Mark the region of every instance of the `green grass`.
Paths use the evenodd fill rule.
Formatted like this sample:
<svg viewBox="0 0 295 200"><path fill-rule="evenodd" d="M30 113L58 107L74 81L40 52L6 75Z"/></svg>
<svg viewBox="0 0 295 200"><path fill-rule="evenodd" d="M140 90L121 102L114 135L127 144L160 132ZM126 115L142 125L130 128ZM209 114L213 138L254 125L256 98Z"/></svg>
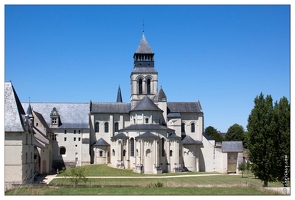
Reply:
<svg viewBox="0 0 295 200"><path fill-rule="evenodd" d="M140 174L132 171L132 169L122 169L114 168L110 167L105 164L100 164L98 165L91 165L83 166L83 167L85 170L85 175L88 176L174 176L186 174L211 174L213 173L205 172L193 172L177 173L173 173L155 174ZM63 176L63 174L62 173L57 176Z"/></svg>
<svg viewBox="0 0 295 200"><path fill-rule="evenodd" d="M184 187L170 188L160 187L156 188L128 187L70 187L58 187L54 188L46 187L36 187L32 188L29 187L25 188L21 188L17 190L12 190L7 192L6 195L211 195L209 196L216 195L273 195L277 193L270 191L266 191L260 190L256 188L242 187L220 188L202 188Z"/></svg>

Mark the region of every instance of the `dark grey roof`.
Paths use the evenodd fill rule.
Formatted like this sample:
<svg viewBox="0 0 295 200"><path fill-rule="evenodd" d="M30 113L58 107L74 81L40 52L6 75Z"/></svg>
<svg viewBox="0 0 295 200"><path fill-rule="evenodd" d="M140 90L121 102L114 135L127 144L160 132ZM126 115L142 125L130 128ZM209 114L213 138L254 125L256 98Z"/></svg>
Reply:
<svg viewBox="0 0 295 200"><path fill-rule="evenodd" d="M168 137L168 139L180 139L182 138L178 136L174 133L171 133Z"/></svg>
<svg viewBox="0 0 295 200"><path fill-rule="evenodd" d="M166 117L171 118L181 118L181 114L179 113L170 113L166 115L168 116Z"/></svg>
<svg viewBox="0 0 295 200"><path fill-rule="evenodd" d="M158 101L161 102L166 102L167 100L166 94L164 92L162 88L163 87L161 87L158 94Z"/></svg>
<svg viewBox="0 0 295 200"><path fill-rule="evenodd" d="M119 85L117 96L117 101L115 102L123 102L122 99L121 90Z"/></svg>
<svg viewBox="0 0 295 200"><path fill-rule="evenodd" d="M134 111L161 111L162 113L162 111L156 104L155 105L153 101L146 96L131 110Z"/></svg>
<svg viewBox="0 0 295 200"><path fill-rule="evenodd" d="M132 74L158 74L158 73L154 67L134 67L134 70L133 68Z"/></svg>
<svg viewBox="0 0 295 200"><path fill-rule="evenodd" d="M39 112L44 118L47 124L50 125L51 121L50 120L50 115L53 108L55 107L60 117L60 120L62 124L59 128L89 128L89 103L36 103L32 102L30 103L31 105L33 110ZM23 106L26 107L28 106L28 103L22 103Z"/></svg>
<svg viewBox="0 0 295 200"><path fill-rule="evenodd" d="M33 111L34 115L39 119L40 123L42 123L42 124L46 129L47 132L53 133L53 132L48 125L45 120L43 116L39 113L35 111Z"/></svg>
<svg viewBox="0 0 295 200"><path fill-rule="evenodd" d="M125 139L130 138L123 133L119 133L117 134L110 139Z"/></svg>
<svg viewBox="0 0 295 200"><path fill-rule="evenodd" d="M24 131L23 124L22 116L25 116L25 112L22 106L11 82L5 82L4 95L4 111L5 131L14 132L22 132Z"/></svg>
<svg viewBox="0 0 295 200"><path fill-rule="evenodd" d="M39 128L34 127L34 134L35 132L34 136L35 138L44 144L49 144L49 138L45 135L42 133L43 132L38 129Z"/></svg>
<svg viewBox="0 0 295 200"><path fill-rule="evenodd" d="M99 138L101 139L97 140L95 144L92 145L96 146L109 146L109 145L103 138Z"/></svg>
<svg viewBox="0 0 295 200"><path fill-rule="evenodd" d="M188 135L186 135L182 141L183 144L185 145L189 145L202 144L202 143L203 142L199 141L193 139Z"/></svg>
<svg viewBox="0 0 295 200"><path fill-rule="evenodd" d="M169 131L174 132L174 130L166 127L166 126L161 125L157 124L133 124L135 125L131 125L120 130L118 131L134 131L139 130L143 131L156 130L165 130Z"/></svg>
<svg viewBox="0 0 295 200"><path fill-rule="evenodd" d="M155 138L156 139L160 137L149 132L146 132L142 134L136 137L134 137L138 139L143 138Z"/></svg>
<svg viewBox="0 0 295 200"><path fill-rule="evenodd" d="M129 113L129 112L131 109L131 103L97 103L93 102L92 104L91 113Z"/></svg>
<svg viewBox="0 0 295 200"><path fill-rule="evenodd" d="M243 150L243 146L242 141L222 141L222 152L242 152Z"/></svg>
<svg viewBox="0 0 295 200"><path fill-rule="evenodd" d="M201 107L200 102L167 102L168 112L169 113L171 112L174 113L180 112L178 113L185 112L202 112L202 108Z"/></svg>
<svg viewBox="0 0 295 200"><path fill-rule="evenodd" d="M142 54L149 53L153 53L152 49L151 48L148 43L148 42L145 37L144 34L143 34L140 42L136 51L136 53L144 53Z"/></svg>

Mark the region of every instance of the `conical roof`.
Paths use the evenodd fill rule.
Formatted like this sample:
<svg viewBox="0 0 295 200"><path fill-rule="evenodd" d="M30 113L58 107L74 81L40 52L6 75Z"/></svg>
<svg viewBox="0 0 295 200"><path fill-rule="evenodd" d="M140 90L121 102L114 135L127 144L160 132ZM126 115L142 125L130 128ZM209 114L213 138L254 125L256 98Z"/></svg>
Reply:
<svg viewBox="0 0 295 200"><path fill-rule="evenodd" d="M119 85L117 96L117 102L123 102L122 99L121 90Z"/></svg>
<svg viewBox="0 0 295 200"><path fill-rule="evenodd" d="M161 87L158 94L158 101L162 102L166 102L167 100L167 98L162 88L163 87Z"/></svg>
<svg viewBox="0 0 295 200"><path fill-rule="evenodd" d="M148 43L148 42L145 37L143 33L141 40L135 53L143 53L141 54L152 53L153 55L153 52L151 48Z"/></svg>
<svg viewBox="0 0 295 200"><path fill-rule="evenodd" d="M102 138L99 139L99 141L98 139L94 145L95 146L109 146L109 144Z"/></svg>
<svg viewBox="0 0 295 200"><path fill-rule="evenodd" d="M153 103L153 101L146 96L145 96L136 106L133 110L132 108L132 111L162 111L158 106Z"/></svg>

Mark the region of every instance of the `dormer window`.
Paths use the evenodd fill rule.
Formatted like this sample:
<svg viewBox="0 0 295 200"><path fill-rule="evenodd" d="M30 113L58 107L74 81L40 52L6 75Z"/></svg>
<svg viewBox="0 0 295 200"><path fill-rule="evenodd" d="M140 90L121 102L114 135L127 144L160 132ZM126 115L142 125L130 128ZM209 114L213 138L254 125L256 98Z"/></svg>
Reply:
<svg viewBox="0 0 295 200"><path fill-rule="evenodd" d="M55 118L52 118L52 122L51 120L52 124L56 125L57 123L57 118L53 117Z"/></svg>
<svg viewBox="0 0 295 200"><path fill-rule="evenodd" d="M145 123L148 124L149 120L148 118L145 118Z"/></svg>

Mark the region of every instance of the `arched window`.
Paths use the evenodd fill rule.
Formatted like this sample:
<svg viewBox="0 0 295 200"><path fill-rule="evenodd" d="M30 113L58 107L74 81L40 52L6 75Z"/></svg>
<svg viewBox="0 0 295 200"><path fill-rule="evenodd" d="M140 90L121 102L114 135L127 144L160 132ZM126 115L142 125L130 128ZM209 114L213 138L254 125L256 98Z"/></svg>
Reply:
<svg viewBox="0 0 295 200"><path fill-rule="evenodd" d="M64 147L60 147L60 155L65 155L66 153L66 148Z"/></svg>
<svg viewBox="0 0 295 200"><path fill-rule="evenodd" d="M195 123L191 123L191 132L195 132Z"/></svg>
<svg viewBox="0 0 295 200"><path fill-rule="evenodd" d="M140 94L142 94L142 79L139 79L138 84L139 95Z"/></svg>
<svg viewBox="0 0 295 200"><path fill-rule="evenodd" d="M166 156L165 155L165 147L164 149L165 145L165 139L164 138L160 139L163 140L160 142L162 142L161 146L162 145L161 151L162 149L162 157Z"/></svg>
<svg viewBox="0 0 295 200"><path fill-rule="evenodd" d="M170 157L174 156L173 155L173 151L171 149L170 151Z"/></svg>
<svg viewBox="0 0 295 200"><path fill-rule="evenodd" d="M145 118L145 122L146 124L150 121L149 120L148 118Z"/></svg>
<svg viewBox="0 0 295 200"><path fill-rule="evenodd" d="M124 148L123 152L123 156L124 158L126 154L126 150Z"/></svg>
<svg viewBox="0 0 295 200"><path fill-rule="evenodd" d="M150 94L151 92L151 80L149 79L147 79L147 94Z"/></svg>
<svg viewBox="0 0 295 200"><path fill-rule="evenodd" d="M95 122L95 132L99 132L99 122Z"/></svg>
<svg viewBox="0 0 295 200"><path fill-rule="evenodd" d="M185 132L185 123L181 123L181 132Z"/></svg>
<svg viewBox="0 0 295 200"><path fill-rule="evenodd" d="M151 151L152 150L148 149L146 151L146 157L150 157L151 155Z"/></svg>
<svg viewBox="0 0 295 200"><path fill-rule="evenodd" d="M132 138L130 139L131 151L131 156L134 156L134 138Z"/></svg>
<svg viewBox="0 0 295 200"><path fill-rule="evenodd" d="M119 127L119 123L117 122L115 122L115 132L118 132Z"/></svg>
<svg viewBox="0 0 295 200"><path fill-rule="evenodd" d="M104 127L105 133L108 133L109 131L109 123L107 122L105 122Z"/></svg>

